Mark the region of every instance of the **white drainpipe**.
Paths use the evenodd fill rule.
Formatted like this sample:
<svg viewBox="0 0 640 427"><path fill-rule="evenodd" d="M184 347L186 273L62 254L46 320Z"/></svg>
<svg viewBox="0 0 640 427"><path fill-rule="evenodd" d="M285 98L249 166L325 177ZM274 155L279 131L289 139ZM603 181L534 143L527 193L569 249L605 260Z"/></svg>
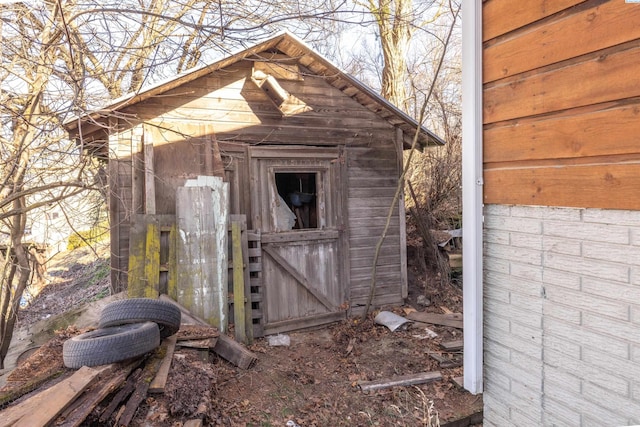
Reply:
<svg viewBox="0 0 640 427"><path fill-rule="evenodd" d="M483 389L483 283L482 238L483 225L482 198L483 181L482 158L482 0L463 0L462 11L463 15L462 24L462 164L463 208L463 260L464 348L464 388L474 394L481 393Z"/></svg>

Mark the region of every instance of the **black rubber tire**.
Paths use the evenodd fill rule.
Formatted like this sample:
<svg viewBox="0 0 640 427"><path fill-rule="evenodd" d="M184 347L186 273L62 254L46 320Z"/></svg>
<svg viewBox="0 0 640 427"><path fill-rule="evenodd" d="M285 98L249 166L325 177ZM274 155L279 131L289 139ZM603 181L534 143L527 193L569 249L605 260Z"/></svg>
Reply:
<svg viewBox="0 0 640 427"><path fill-rule="evenodd" d="M118 362L142 355L155 349L160 343L160 335L158 325L152 322L145 322L97 329L71 338L63 343L63 360L66 367L75 369L84 366L95 366Z"/></svg>
<svg viewBox="0 0 640 427"><path fill-rule="evenodd" d="M151 321L157 323L160 330L160 334L161 338L165 338L174 334L180 329L181 313L178 307L169 302L148 298L132 298L111 302L104 307L101 313L99 324L100 328L140 322Z"/></svg>

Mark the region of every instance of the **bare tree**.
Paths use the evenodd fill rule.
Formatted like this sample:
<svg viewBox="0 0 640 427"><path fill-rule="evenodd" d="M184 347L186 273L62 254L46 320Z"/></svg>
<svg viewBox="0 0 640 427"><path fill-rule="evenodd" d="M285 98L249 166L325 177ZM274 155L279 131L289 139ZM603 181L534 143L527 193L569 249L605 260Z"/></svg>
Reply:
<svg viewBox="0 0 640 427"><path fill-rule="evenodd" d="M405 107L406 97L405 85L406 67L406 59L413 32L414 19L413 0L369 0L367 6L370 12L374 17L378 28L384 63L382 73L382 87L381 92L382 96L401 108Z"/></svg>
<svg viewBox="0 0 640 427"><path fill-rule="evenodd" d="M381 247L386 237L394 207L405 185L405 178L411 166L411 160L416 151L417 145L417 132L407 156L406 156L402 173L398 181L398 184L394 198L389 210L384 230L376 246L372 268L372 275L369 295L365 309L362 318L364 319L367 315L374 296L376 284L376 274L377 262ZM430 84L426 87L424 99L421 105L420 112L418 116L418 123L422 125L426 111L435 89L437 86L441 70L442 70L451 38L454 31L460 9L460 5L455 5L451 0L449 3L453 18L449 24L445 37L441 42L442 44ZM423 236L426 245L433 246L433 239L427 227ZM435 256L439 257L436 246ZM383 46L386 40L382 39ZM404 77L402 83L404 86Z"/></svg>
<svg viewBox="0 0 640 427"><path fill-rule="evenodd" d="M97 0L51 0L39 2L3 2L0 7L0 234L5 236L0 257L0 368L9 347L21 299L31 274L24 238L28 213L99 187L96 161L82 151L84 147L67 139L60 124L73 115L79 115L127 92L137 91L144 85L188 68L280 29L285 22L311 33L313 26L304 23L331 16L344 4L339 0L281 2L274 0L259 0L243 2L217 2L209 0L119 0L112 2Z"/></svg>

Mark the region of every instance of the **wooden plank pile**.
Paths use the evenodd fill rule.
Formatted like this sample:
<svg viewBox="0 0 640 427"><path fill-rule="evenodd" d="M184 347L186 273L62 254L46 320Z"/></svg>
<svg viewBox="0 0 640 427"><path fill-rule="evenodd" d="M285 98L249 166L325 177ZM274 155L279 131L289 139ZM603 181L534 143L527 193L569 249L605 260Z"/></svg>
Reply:
<svg viewBox="0 0 640 427"><path fill-rule="evenodd" d="M139 405L151 394L164 393L175 348L180 347L195 349L206 354L211 350L242 369L249 369L257 360L256 356L242 345L231 338L220 334L216 328L209 326L181 306L183 324L177 334L164 339L159 347L149 354L132 360L95 367L82 367L55 383L54 377L65 371L61 370L51 370L46 384L56 383L46 388L42 387L19 399L20 395L31 390L23 388L19 394L14 390L23 384L8 384L0 390L0 402L6 402L5 395L16 401L0 412L0 427L19 426L80 426L89 418L103 425L130 426ZM191 425L201 425L201 420L194 419Z"/></svg>
<svg viewBox="0 0 640 427"><path fill-rule="evenodd" d="M429 351L428 355L439 363L440 368L445 369L462 366L463 362L462 358L463 340L453 340L440 343L440 348L443 350L439 352ZM419 324L434 325L439 325L453 327L459 329L463 329L463 318L461 313L445 313L445 314L421 312L412 312L407 315L407 318Z"/></svg>

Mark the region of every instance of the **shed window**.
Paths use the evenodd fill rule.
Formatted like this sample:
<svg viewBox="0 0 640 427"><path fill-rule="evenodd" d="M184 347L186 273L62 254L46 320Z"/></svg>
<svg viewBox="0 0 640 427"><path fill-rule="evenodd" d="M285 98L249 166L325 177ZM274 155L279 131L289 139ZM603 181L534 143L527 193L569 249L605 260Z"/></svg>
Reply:
<svg viewBox="0 0 640 427"><path fill-rule="evenodd" d="M275 173L275 180L278 193L282 200L284 200L293 215L291 215L292 229L318 229L317 190L317 182L318 178L316 172L297 172L295 173Z"/></svg>

